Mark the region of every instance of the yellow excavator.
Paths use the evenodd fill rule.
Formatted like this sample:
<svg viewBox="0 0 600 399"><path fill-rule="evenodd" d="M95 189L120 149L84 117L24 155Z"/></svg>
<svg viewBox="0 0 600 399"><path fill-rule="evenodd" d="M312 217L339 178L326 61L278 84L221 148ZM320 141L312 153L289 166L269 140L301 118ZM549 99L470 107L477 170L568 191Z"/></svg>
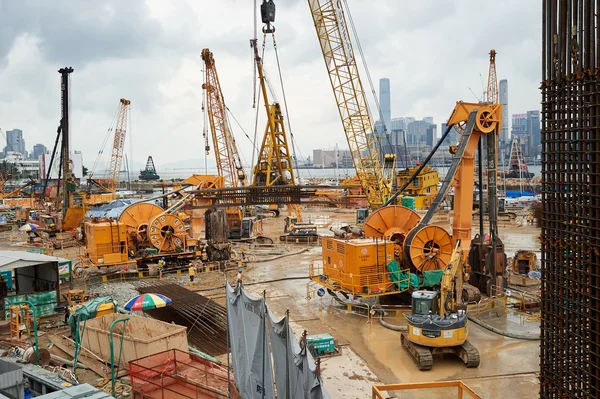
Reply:
<svg viewBox="0 0 600 399"><path fill-rule="evenodd" d="M433 354L454 354L460 357L469 368L479 366L480 358L478 350L467 341L468 332L466 312L462 309L456 309L454 296L456 276L460 266L463 255L459 240L444 271L440 286L440 291L419 290L412 293L412 313L407 316L408 331L401 334L401 344L411 355L420 370L429 370L433 367Z"/></svg>

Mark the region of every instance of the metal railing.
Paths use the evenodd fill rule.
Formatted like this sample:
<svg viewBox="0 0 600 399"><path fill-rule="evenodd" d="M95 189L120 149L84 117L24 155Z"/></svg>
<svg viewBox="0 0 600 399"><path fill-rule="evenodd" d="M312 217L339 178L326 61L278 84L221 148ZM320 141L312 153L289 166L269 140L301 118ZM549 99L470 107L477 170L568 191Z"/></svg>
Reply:
<svg viewBox="0 0 600 399"><path fill-rule="evenodd" d="M457 380L455 381L443 381L433 382L411 383L384 385L377 385L372 387L372 399L385 399L387 396L383 396L382 392L395 391L402 391L420 389L451 388L456 386L458 399L463 399L465 392L471 399L482 399L475 392L461 381Z"/></svg>

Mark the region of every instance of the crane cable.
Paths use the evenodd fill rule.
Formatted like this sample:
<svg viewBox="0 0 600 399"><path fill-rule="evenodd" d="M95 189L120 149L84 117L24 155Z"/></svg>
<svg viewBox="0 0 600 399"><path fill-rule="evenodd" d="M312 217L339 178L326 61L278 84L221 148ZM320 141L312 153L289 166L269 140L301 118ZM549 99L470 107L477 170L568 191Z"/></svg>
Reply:
<svg viewBox="0 0 600 399"><path fill-rule="evenodd" d="M375 90L362 48L358 35L357 31L355 27L350 9L348 5L347 0L344 0L344 4L350 25L353 32L362 61L371 90L371 92L374 98L376 106L379 112L379 117L384 127L384 136L390 148L391 148L391 143L388 136L387 128ZM374 134L380 153L381 154L385 153L382 148L382 144L375 134Z"/></svg>
<svg viewBox="0 0 600 399"><path fill-rule="evenodd" d="M113 132L116 127L116 121L120 108L120 102L116 109L114 114L110 125L104 138L103 142L95 160L89 175L90 179L93 176L99 164L101 156L102 156L107 143L108 143L110 136Z"/></svg>

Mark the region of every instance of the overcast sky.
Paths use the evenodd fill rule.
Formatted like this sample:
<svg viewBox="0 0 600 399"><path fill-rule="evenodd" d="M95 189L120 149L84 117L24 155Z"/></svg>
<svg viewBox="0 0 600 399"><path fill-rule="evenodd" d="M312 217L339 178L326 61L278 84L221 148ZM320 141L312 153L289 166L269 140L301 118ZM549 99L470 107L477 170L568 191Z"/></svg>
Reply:
<svg viewBox="0 0 600 399"><path fill-rule="evenodd" d="M4 131L16 128L23 129L28 151L36 142L52 147L60 117L60 67L71 66L76 70L71 76L71 120L72 148L83 152L85 166L91 166L104 140L120 98L131 99L131 129L128 134L133 144L133 155L128 142L126 150L136 163L144 163L147 155L153 155L158 166L185 159L187 164L204 165L202 96L203 64L199 54L206 46L213 52L226 103L249 136L254 136L253 81L252 57L249 41L253 34L253 0L118 0L94 1L72 0L0 0L0 126ZM509 79L509 114L540 108L541 8L538 1L508 0L499 1L483 0L348 0L376 90L381 77L390 77L392 117L411 116L418 118L432 116L438 125L446 120L458 100L477 101L471 90L479 96L487 79L489 49L496 49L498 79ZM276 35L292 130L301 156L312 155L312 148L347 147L307 2L303 0L277 0ZM250 164L252 143L234 122L234 133L245 160ZM270 36L267 40L265 65L273 82L279 79ZM262 137L265 122L264 111L260 108L258 134ZM365 72L361 69L366 90L370 91ZM370 92L372 114L377 115Z"/></svg>

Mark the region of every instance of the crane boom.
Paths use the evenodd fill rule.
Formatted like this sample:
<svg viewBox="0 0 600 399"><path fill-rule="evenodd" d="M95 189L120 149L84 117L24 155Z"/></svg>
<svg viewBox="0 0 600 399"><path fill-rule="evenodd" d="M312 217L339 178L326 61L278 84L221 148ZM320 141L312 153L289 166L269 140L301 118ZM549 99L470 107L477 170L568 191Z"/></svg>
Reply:
<svg viewBox="0 0 600 399"><path fill-rule="evenodd" d="M125 138L127 126L127 119L130 101L121 97L120 102L120 107L115 128L113 145L112 150L107 185L108 192L115 193L118 185L121 167L124 151Z"/></svg>
<svg viewBox="0 0 600 399"><path fill-rule="evenodd" d="M236 144L235 140L228 122L226 111L227 110L220 84L212 52L207 48L202 50L202 58L205 63L205 72L206 82L202 86L206 90L208 115L211 129L213 144L215 151L218 174L224 177L226 187L241 187L246 185L246 176Z"/></svg>
<svg viewBox="0 0 600 399"><path fill-rule="evenodd" d="M488 77L487 94L487 103L497 104L499 100L499 93L495 61L496 52L493 48L489 53L490 57L490 61Z"/></svg>
<svg viewBox="0 0 600 399"><path fill-rule="evenodd" d="M387 176L381 161L365 94L359 72L341 2L332 0L308 0L309 5L330 80L356 172L371 208L376 208L382 205L391 194L393 174ZM386 157L386 164L393 162L395 165L395 156Z"/></svg>

